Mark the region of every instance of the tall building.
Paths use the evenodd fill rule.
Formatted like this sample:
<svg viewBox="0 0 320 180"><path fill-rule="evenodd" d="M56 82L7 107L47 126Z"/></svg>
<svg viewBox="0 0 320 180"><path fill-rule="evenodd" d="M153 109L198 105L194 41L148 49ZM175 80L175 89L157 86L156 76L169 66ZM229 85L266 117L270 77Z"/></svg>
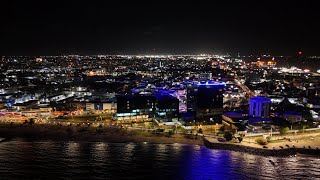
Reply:
<svg viewBox="0 0 320 180"><path fill-rule="evenodd" d="M151 118L170 119L178 117L179 111L179 100L171 95L164 93L156 93L151 95L143 95L135 94L129 95L117 96L117 110L116 117L134 117L140 115L146 115Z"/></svg>
<svg viewBox="0 0 320 180"><path fill-rule="evenodd" d="M118 115L129 116L134 116L140 114L142 114L153 115L156 109L155 103L156 101L155 97L150 95L125 95L121 96L117 96L117 113Z"/></svg>
<svg viewBox="0 0 320 180"><path fill-rule="evenodd" d="M168 120L171 119L178 118L179 112L179 100L175 97L171 95L164 93L155 93L156 103L156 115L154 115L160 119Z"/></svg>
<svg viewBox="0 0 320 180"><path fill-rule="evenodd" d="M250 98L250 104L249 115L255 117L260 117L265 118L269 117L270 113L271 101L269 98L266 98L261 96L257 96L257 97Z"/></svg>
<svg viewBox="0 0 320 180"><path fill-rule="evenodd" d="M211 117L222 113L223 109L223 94L225 86L225 84L224 83L220 83L209 81L205 82L203 82L195 84L189 84L187 87L187 106L188 112L189 112L193 113L196 118L206 119Z"/></svg>

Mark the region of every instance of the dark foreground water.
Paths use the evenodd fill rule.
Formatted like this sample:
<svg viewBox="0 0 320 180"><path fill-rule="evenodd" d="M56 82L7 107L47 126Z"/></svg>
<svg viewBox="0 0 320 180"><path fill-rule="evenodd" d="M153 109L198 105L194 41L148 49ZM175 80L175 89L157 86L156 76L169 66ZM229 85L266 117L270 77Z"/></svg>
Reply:
<svg viewBox="0 0 320 180"><path fill-rule="evenodd" d="M0 179L57 179L61 178L68 179L74 178L75 179L320 179L320 158L309 156L299 155L296 157L280 158L276 157L264 157L234 152L219 150L211 150L203 146L174 144L115 143L93 142L70 142L48 141L31 141L20 139L16 139L9 141L0 143ZM275 162L275 166L270 161Z"/></svg>

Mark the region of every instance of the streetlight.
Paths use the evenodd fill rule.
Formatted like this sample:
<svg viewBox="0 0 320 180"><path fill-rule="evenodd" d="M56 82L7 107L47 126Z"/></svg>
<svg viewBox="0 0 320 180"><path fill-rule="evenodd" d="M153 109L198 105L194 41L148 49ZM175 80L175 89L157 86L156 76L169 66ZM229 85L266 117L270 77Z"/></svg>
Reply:
<svg viewBox="0 0 320 180"><path fill-rule="evenodd" d="M215 126L215 133L217 133L218 127L218 123L216 123Z"/></svg>

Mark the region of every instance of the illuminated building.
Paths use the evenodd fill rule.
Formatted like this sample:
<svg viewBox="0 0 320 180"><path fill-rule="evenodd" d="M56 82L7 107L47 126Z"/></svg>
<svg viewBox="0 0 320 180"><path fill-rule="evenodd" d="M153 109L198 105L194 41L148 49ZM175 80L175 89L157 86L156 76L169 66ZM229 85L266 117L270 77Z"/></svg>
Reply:
<svg viewBox="0 0 320 180"><path fill-rule="evenodd" d="M276 64L276 62L272 60L273 61L268 61L267 64L269 66L275 66Z"/></svg>
<svg viewBox="0 0 320 180"><path fill-rule="evenodd" d="M85 75L90 76L103 76L107 75L106 71L107 70L103 68L101 69L94 69L85 73L87 74Z"/></svg>
<svg viewBox="0 0 320 180"><path fill-rule="evenodd" d="M140 115L146 115L147 117L158 118L177 118L179 111L179 100L176 98L170 95L165 92L158 92L152 95L145 95L137 94L118 96L117 99L117 111L116 118L118 119L124 117L134 117Z"/></svg>
<svg viewBox="0 0 320 180"><path fill-rule="evenodd" d="M271 100L268 98L263 97L259 96L251 98L250 99L250 104L249 115L255 117L260 117L265 118L269 117L271 104Z"/></svg>
<svg viewBox="0 0 320 180"><path fill-rule="evenodd" d="M274 59L270 60L265 62L266 61L258 61L256 62L256 66L261 67L274 67L276 65L276 61L275 63Z"/></svg>
<svg viewBox="0 0 320 180"><path fill-rule="evenodd" d="M187 87L187 106L188 112L192 112L196 117L197 118L209 118L216 115L221 114L223 110L223 94L225 86L225 84L224 83L220 83L209 81L210 82L205 82L189 84Z"/></svg>
<svg viewBox="0 0 320 180"><path fill-rule="evenodd" d="M257 61L256 64L256 66L260 67L265 65L265 62L261 61Z"/></svg>
<svg viewBox="0 0 320 180"><path fill-rule="evenodd" d="M96 101L98 102L90 102L86 103L86 110L103 110L111 112L116 109L117 105L116 103L112 102L100 102Z"/></svg>

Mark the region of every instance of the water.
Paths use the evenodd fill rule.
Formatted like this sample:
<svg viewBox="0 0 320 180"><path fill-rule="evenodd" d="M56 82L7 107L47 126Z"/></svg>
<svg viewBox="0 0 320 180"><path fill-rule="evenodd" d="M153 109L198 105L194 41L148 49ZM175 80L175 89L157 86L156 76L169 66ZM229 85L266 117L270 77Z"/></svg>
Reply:
<svg viewBox="0 0 320 180"><path fill-rule="evenodd" d="M301 156L284 158L276 157L263 157L242 153L220 150L211 150L203 146L175 144L114 143L94 142L73 142L51 141L32 141L20 139L15 139L10 141L0 143L0 179L68 179L72 178L77 179L316 179L320 179L320 158L311 156ZM275 162L275 166L268 160Z"/></svg>

